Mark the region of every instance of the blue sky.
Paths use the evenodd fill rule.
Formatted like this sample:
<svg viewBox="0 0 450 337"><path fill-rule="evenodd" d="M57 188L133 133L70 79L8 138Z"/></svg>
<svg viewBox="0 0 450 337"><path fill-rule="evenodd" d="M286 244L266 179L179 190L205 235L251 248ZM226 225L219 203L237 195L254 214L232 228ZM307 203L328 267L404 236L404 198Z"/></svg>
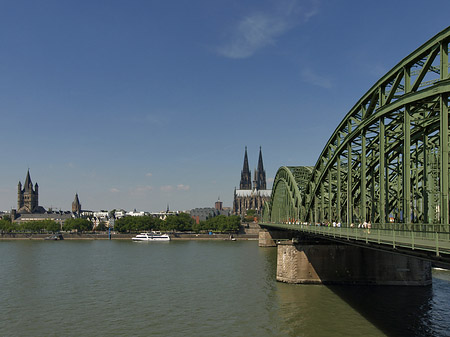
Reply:
<svg viewBox="0 0 450 337"><path fill-rule="evenodd" d="M1 119L0 146L2 157L0 180L0 211L16 207L17 183L24 180L29 167L32 180L40 185L40 204L47 208L70 210L75 193L79 194L83 209L109 209L118 208L154 211L164 210L168 203L173 211L212 206L218 197L229 207L232 203L234 187L239 185L245 145L248 147L249 163L253 174L261 145L269 184L279 167L285 165L313 165L334 129L354 104L380 77L423 43L449 25L450 2L446 0L421 1L301 0L192 0L188 1L116 0L0 0L0 111Z"/></svg>

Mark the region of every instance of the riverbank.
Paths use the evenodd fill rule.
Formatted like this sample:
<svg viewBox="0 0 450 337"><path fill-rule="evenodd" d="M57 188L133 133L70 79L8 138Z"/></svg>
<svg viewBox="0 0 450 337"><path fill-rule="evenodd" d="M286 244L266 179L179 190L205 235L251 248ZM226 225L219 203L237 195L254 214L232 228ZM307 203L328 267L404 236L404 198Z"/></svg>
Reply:
<svg viewBox="0 0 450 337"><path fill-rule="evenodd" d="M230 234L205 234L183 233L169 233L171 240L231 240ZM0 236L0 241L5 240L44 240L52 235L48 234L22 233L2 233ZM108 233L62 233L64 240L108 240L109 238ZM238 240L258 240L258 234L233 234L231 238ZM111 240L129 240L137 234L135 233L131 234L111 234Z"/></svg>

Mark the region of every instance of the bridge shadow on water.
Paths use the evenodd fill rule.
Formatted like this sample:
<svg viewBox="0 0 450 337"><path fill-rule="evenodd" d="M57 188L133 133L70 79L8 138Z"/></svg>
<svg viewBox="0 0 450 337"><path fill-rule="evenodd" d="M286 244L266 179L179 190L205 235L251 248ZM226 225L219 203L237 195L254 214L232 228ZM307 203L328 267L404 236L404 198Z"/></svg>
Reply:
<svg viewBox="0 0 450 337"><path fill-rule="evenodd" d="M348 304L366 319L388 336L444 336L443 331L436 331L437 327L434 321L433 312L433 290L432 286L415 287L397 286L333 286L329 285L328 288Z"/></svg>
<svg viewBox="0 0 450 337"><path fill-rule="evenodd" d="M276 281L276 288L280 329L281 335L310 337L323 336L378 336L401 337L433 337L450 336L450 270L433 269L433 280L431 285L425 286L385 286L363 285L332 285L288 284ZM266 272L273 285L276 272L276 250L264 250L267 267Z"/></svg>
<svg viewBox="0 0 450 337"><path fill-rule="evenodd" d="M394 286L312 285L308 284L298 285L278 283L278 288L281 324L283 332L289 336L374 336L407 337L450 336L450 322L448 318L450 311L450 280L444 280L434 277L433 285L416 287Z"/></svg>
<svg viewBox="0 0 450 337"><path fill-rule="evenodd" d="M450 336L450 274L450 270L433 270L433 280L432 285L424 286L385 286L363 285L318 285L304 284L296 285L279 283L278 290L282 325L288 327L285 332L290 336L382 336L399 337Z"/></svg>

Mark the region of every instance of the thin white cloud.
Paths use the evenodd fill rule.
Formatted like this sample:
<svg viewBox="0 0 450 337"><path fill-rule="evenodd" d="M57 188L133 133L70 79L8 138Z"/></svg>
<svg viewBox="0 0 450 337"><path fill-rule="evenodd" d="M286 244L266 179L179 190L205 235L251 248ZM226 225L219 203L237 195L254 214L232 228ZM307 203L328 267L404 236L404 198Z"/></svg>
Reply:
<svg viewBox="0 0 450 337"><path fill-rule="evenodd" d="M120 192L119 189L115 188L111 188L109 191L111 192L109 193L116 193Z"/></svg>
<svg viewBox="0 0 450 337"><path fill-rule="evenodd" d="M251 13L243 18L232 28L227 41L216 50L221 55L230 58L237 59L250 57L259 50L265 47L276 43L276 39L295 27L300 24L307 22L310 18L318 13L318 0L278 0L272 4L271 8L265 11L259 11Z"/></svg>
<svg viewBox="0 0 450 337"><path fill-rule="evenodd" d="M219 54L229 58L237 59L250 57L258 50L268 45L274 44L276 37L280 35L286 30L286 26L284 22L264 13L255 13L243 19L237 26L229 42L218 49Z"/></svg>
<svg viewBox="0 0 450 337"><path fill-rule="evenodd" d="M160 187L160 190L164 192L171 192L175 190L180 191L186 191L190 189L190 187L189 185L179 184L175 186L171 185L165 185Z"/></svg>
<svg viewBox="0 0 450 337"><path fill-rule="evenodd" d="M177 185L177 190L181 190L186 191L190 189L190 186L188 185L181 184Z"/></svg>
<svg viewBox="0 0 450 337"><path fill-rule="evenodd" d="M170 192L174 190L174 187L171 185L163 185L165 186L161 186L160 189L161 191L166 192Z"/></svg>
<svg viewBox="0 0 450 337"><path fill-rule="evenodd" d="M148 174L147 172L145 176L147 177L151 177L152 175L151 171L150 173L149 171Z"/></svg>
<svg viewBox="0 0 450 337"><path fill-rule="evenodd" d="M303 81L313 85L328 89L332 87L332 82L330 79L320 75L315 72L311 69L309 68L304 68L301 74Z"/></svg>

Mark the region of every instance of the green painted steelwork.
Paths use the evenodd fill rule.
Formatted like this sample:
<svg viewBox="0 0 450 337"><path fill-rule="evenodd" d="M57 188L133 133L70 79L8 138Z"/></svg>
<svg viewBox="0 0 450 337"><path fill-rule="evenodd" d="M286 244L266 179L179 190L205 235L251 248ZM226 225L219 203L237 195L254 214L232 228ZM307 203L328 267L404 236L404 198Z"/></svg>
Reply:
<svg viewBox="0 0 450 337"><path fill-rule="evenodd" d="M263 210L262 219L267 222L274 221L283 221L286 219L299 219L305 217L305 211L302 200L302 197L305 193L307 185L310 180L313 169L313 167L281 167L278 171L274 180L273 193L270 202L265 204ZM269 211L273 209L277 211L274 213Z"/></svg>
<svg viewBox="0 0 450 337"><path fill-rule="evenodd" d="M339 222L346 228L355 228L359 223L370 222L378 231L392 223L408 225L420 224L425 232L437 225L449 236L449 125L449 101L450 91L449 58L450 26L405 58L371 87L357 102L334 131L319 157L314 167L281 167L276 175L270 202L266 203L263 213L263 223L316 223ZM417 236L414 245L418 245Z"/></svg>
<svg viewBox="0 0 450 337"><path fill-rule="evenodd" d="M272 224L266 223L263 227L288 230L302 232L322 237L326 237L333 240L355 244L360 242L374 246L378 246L378 249L388 250L398 250L403 249L403 252L409 251L407 255L411 255L431 260L446 266L450 267L450 243L448 231L448 226L415 224L396 224L390 223L377 228L340 227L285 223Z"/></svg>

